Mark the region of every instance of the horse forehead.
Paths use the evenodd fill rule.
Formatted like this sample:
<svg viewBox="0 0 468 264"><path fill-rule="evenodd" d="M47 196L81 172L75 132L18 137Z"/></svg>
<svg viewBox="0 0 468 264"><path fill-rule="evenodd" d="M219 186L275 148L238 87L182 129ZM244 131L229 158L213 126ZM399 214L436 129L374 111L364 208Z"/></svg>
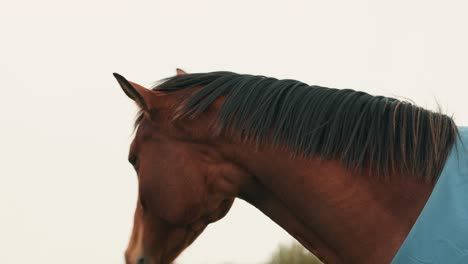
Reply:
<svg viewBox="0 0 468 264"><path fill-rule="evenodd" d="M152 140L156 140L157 141L160 136L158 133L158 130L154 129L150 123L146 121L142 121L138 126L135 132L135 135L131 143L130 148L132 150L135 152L139 150L142 146L146 146L148 141Z"/></svg>
<svg viewBox="0 0 468 264"><path fill-rule="evenodd" d="M216 152L209 145L201 144L197 142L188 141L180 138L173 133L174 131L158 127L157 123L144 120L139 126L129 150L132 152L143 154L144 152L145 157L141 156L140 158L155 158L165 160L177 159L179 165L181 162L188 163L194 163L192 161L204 161L208 160L212 161L215 157L219 158ZM191 164L194 166L198 164Z"/></svg>

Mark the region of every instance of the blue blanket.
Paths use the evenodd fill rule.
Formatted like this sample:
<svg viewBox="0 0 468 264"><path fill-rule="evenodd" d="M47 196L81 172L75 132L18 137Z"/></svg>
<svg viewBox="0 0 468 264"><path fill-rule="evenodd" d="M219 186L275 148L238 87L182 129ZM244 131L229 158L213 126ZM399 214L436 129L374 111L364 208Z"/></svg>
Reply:
<svg viewBox="0 0 468 264"><path fill-rule="evenodd" d="M460 139L453 148L448 158L441 174L425 206L413 227L394 258L391 264L422 264L433 263L450 264L454 263L461 264L468 264L468 153L466 149L468 148L468 127L459 127Z"/></svg>

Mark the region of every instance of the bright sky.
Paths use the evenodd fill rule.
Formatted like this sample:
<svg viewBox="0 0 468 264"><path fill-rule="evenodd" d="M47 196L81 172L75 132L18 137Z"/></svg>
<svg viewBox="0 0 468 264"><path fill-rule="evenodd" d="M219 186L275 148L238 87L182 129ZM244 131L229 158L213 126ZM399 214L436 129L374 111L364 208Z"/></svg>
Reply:
<svg viewBox="0 0 468 264"><path fill-rule="evenodd" d="M266 0L206 1L122 1L7 0L0 2L0 127L0 259L3 264L33 263L123 263L123 253L129 237L136 198L136 176L126 159L132 135L132 123L136 108L120 89L112 76L112 72L121 73L130 80L146 85L174 74L176 66L191 72L224 70L296 79L312 84L361 90L376 94L407 97L421 105L434 109L436 99L447 113L454 114L458 124L468 124L466 105L468 85L468 1L397 0L393 1L360 0L356 1L278 1ZM179 264L259 263L267 258L280 242L290 241L289 235L254 208L239 200L225 219L211 226L179 260Z"/></svg>

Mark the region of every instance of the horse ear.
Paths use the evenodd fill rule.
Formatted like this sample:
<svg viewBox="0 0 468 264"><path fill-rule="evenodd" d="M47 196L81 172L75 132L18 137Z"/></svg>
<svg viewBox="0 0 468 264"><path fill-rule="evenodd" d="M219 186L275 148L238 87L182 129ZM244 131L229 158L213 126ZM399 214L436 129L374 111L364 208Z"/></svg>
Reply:
<svg viewBox="0 0 468 264"><path fill-rule="evenodd" d="M183 75L187 74L187 72L179 68L176 68L176 74L179 75Z"/></svg>
<svg viewBox="0 0 468 264"><path fill-rule="evenodd" d="M153 91L150 90L142 86L127 80L124 77L117 73L113 73L114 76L117 80L119 84L127 96L136 102L139 107L144 111L147 112L151 107L150 102L150 98L152 95Z"/></svg>

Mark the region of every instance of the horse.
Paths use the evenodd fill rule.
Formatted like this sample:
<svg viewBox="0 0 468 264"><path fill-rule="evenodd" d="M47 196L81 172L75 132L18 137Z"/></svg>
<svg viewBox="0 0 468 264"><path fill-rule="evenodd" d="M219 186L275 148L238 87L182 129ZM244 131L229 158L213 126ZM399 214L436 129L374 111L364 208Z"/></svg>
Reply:
<svg viewBox="0 0 468 264"><path fill-rule="evenodd" d="M348 89L339 89L308 85L300 81L229 72L189 73L177 68L177 75L161 80L149 89L131 81L116 73L113 74L126 95L136 103L139 109L134 128L135 135L130 147L128 160L135 169L138 179L138 194L133 227L125 258L127 264L169 264L199 236L208 225L221 219L227 214L236 198L245 200L269 217L325 263L413 263L393 259L402 249L438 183L447 161L457 147L461 132L452 118L438 111L430 111L405 101ZM407 259L417 259L408 254Z"/></svg>

